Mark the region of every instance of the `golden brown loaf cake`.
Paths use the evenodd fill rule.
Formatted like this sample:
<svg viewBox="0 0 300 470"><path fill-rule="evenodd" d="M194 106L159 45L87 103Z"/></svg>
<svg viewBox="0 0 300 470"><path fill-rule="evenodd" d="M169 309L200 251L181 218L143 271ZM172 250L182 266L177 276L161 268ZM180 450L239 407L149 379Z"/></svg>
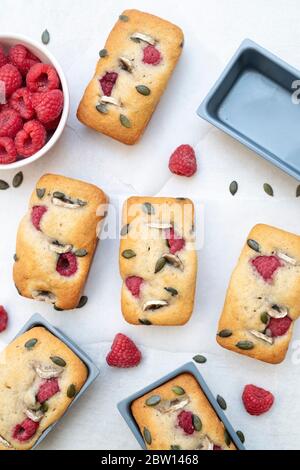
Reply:
<svg viewBox="0 0 300 470"><path fill-rule="evenodd" d="M100 57L93 77L85 91L77 112L77 117L83 124L126 144L134 144L144 131L165 89L182 51L183 41L183 34L180 28L169 22L155 16L135 10L127 10L122 13L106 41L105 48L100 51Z"/></svg>
<svg viewBox="0 0 300 470"><path fill-rule="evenodd" d="M147 449L152 450L236 450L236 449L222 423L193 375L189 373L183 373L134 401L131 406L132 413L144 438Z"/></svg>
<svg viewBox="0 0 300 470"><path fill-rule="evenodd" d="M0 355L0 450L26 450L32 448L44 431L61 417L87 380L87 369L83 362L60 340L43 327L34 327L14 340Z"/></svg>
<svg viewBox="0 0 300 470"><path fill-rule="evenodd" d="M57 175L48 174L43 176L38 182L30 200L29 209L19 226L14 267L14 280L20 295L30 298L46 301L55 305L55 308L64 310L76 308L81 297L91 264L97 243L97 233L100 229L100 224L105 214L105 208L108 200L105 194L96 186L80 181Z"/></svg>
<svg viewBox="0 0 300 470"><path fill-rule="evenodd" d="M122 293L122 310L124 318L131 324L154 325L184 325L189 319L193 310L197 268L197 257L194 240L194 207L191 200L182 198L154 197L131 197L124 203L120 249L120 272L123 280Z"/></svg>
<svg viewBox="0 0 300 470"><path fill-rule="evenodd" d="M231 278L222 315L219 322L217 341L223 347L252 357L266 362L275 364L283 361L287 352L292 333L294 321L299 317L300 311L300 236L266 225L257 225L251 231Z"/></svg>

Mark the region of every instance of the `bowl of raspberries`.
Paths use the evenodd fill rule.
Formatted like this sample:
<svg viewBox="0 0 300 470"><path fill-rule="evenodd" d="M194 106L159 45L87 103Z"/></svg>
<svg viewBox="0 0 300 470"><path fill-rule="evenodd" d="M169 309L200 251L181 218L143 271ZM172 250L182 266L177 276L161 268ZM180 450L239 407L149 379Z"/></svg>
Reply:
<svg viewBox="0 0 300 470"><path fill-rule="evenodd" d="M49 51L42 45L22 36L6 36L0 34L0 169L10 169L22 167L42 157L57 141L61 135L66 124L69 111L69 95L67 83L61 67Z"/></svg>

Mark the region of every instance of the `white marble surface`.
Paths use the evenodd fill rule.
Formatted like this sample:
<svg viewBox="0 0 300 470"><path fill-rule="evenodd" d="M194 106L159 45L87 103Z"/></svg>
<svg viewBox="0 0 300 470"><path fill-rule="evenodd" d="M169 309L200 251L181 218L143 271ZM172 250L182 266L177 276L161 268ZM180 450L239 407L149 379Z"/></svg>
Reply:
<svg viewBox="0 0 300 470"><path fill-rule="evenodd" d="M223 350L216 345L214 335L229 276L246 234L252 225L258 222L270 223L300 233L299 202L295 197L296 181L199 119L194 111L243 39L248 36L300 69L300 3L296 0L189 0L180 3L169 0L59 0L0 0L0 32L26 34L39 41L43 29L47 28L52 36L49 47L63 66L69 83L71 96L71 112L67 127L60 141L49 155L24 170L25 179L21 188L4 192L0 196L1 231L0 246L0 303L6 306L10 314L10 328L0 336L0 347L8 343L24 322L36 311L61 328L91 353L101 368L101 375L98 381L40 447L46 449L65 448L130 449L138 446L115 409L117 401L188 360L197 352L205 353L209 360L201 369L215 393L221 393L228 401L228 415L235 427L243 430L247 438L247 446L252 449L299 449L299 430L300 405L296 392L300 385L298 360L292 347L283 365L269 366ZM84 179L100 186L109 194L116 208L125 196L135 194L190 196L197 202L197 220L199 233L204 235L204 242L199 252L199 270L195 311L188 325L178 328L142 328L128 326L122 319L119 302L118 240L105 240L99 245L86 289L90 301L84 309L72 312L57 312L46 306L16 296L11 276L16 230L35 182L44 172L55 172ZM93 71L98 52L115 20L123 9L133 7L159 15L179 24L184 30L186 39L183 55L166 92L141 142L133 147L128 147L87 129L77 122L75 115L77 105L84 88ZM120 331L129 334L142 347L145 359L137 369L126 371L109 369L105 364L105 354L114 335ZM277 396L275 405L270 414L253 419L243 411L240 398L243 385L250 382L269 388ZM191 180L170 175L167 166L169 155L180 143L190 143L197 148L199 171ZM276 196L272 199L264 194L261 186L266 181L272 184ZM239 192L233 199L227 186L234 178L239 182ZM292 346L296 349L300 331L300 325L296 325ZM10 181L13 174L9 171L0 175Z"/></svg>

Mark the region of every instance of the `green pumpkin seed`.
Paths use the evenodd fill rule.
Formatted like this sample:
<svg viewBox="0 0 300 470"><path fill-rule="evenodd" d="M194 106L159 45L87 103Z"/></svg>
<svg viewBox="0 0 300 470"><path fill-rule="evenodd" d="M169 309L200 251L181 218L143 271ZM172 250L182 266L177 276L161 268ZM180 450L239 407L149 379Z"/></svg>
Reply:
<svg viewBox="0 0 300 470"><path fill-rule="evenodd" d="M152 325L151 321L150 321L147 319L139 319L139 323L143 325L147 325L148 326Z"/></svg>
<svg viewBox="0 0 300 470"><path fill-rule="evenodd" d="M145 440L148 445L151 445L152 441L152 437L150 431L146 428L144 428L143 433L144 438Z"/></svg>
<svg viewBox="0 0 300 470"><path fill-rule="evenodd" d="M40 200L41 199L44 197L46 190L45 188L37 188L36 191L37 196Z"/></svg>
<svg viewBox="0 0 300 470"><path fill-rule="evenodd" d="M202 422L201 420L197 415L193 414L193 418L192 418L194 429L199 432L200 430L201 432L202 426Z"/></svg>
<svg viewBox="0 0 300 470"><path fill-rule="evenodd" d="M127 259L130 259L136 256L136 254L133 250L129 249L122 251L122 256Z"/></svg>
<svg viewBox="0 0 300 470"><path fill-rule="evenodd" d="M151 215L153 215L155 212L154 208L152 204L148 202L145 202L143 205L143 210L146 214Z"/></svg>
<svg viewBox="0 0 300 470"><path fill-rule="evenodd" d="M166 264L167 261L166 260L163 256L161 259L160 257L156 263L155 268L155 274L159 272L163 269Z"/></svg>
<svg viewBox="0 0 300 470"><path fill-rule="evenodd" d="M168 292L173 296L177 296L178 294L178 293L177 289L176 289L172 287L165 287L164 289Z"/></svg>
<svg viewBox="0 0 300 470"><path fill-rule="evenodd" d="M250 350L254 348L254 343L250 341L244 340L246 341L241 341L236 344L236 347L242 350Z"/></svg>
<svg viewBox="0 0 300 470"><path fill-rule="evenodd" d="M170 448L170 450L181 450L181 447L178 445L171 445Z"/></svg>
<svg viewBox="0 0 300 470"><path fill-rule="evenodd" d="M270 184L266 183L263 186L263 188L266 194L272 197L274 196L274 192L272 186Z"/></svg>
<svg viewBox="0 0 300 470"><path fill-rule="evenodd" d="M222 396L218 395L217 396L217 401L222 410L226 410L227 408L227 404L225 400Z"/></svg>
<svg viewBox="0 0 300 470"><path fill-rule="evenodd" d="M17 255L18 254L14 254L14 257L13 258L15 262L19 261L19 259Z"/></svg>
<svg viewBox="0 0 300 470"><path fill-rule="evenodd" d="M126 22L130 21L129 20L129 17L126 15L120 15L119 18L119 20Z"/></svg>
<svg viewBox="0 0 300 470"><path fill-rule="evenodd" d="M5 181L4 180L0 180L0 190L5 190L9 188L9 184Z"/></svg>
<svg viewBox="0 0 300 470"><path fill-rule="evenodd" d="M237 432L236 430L236 433L242 443L246 442L245 441L245 437L242 431L238 430Z"/></svg>
<svg viewBox="0 0 300 470"><path fill-rule="evenodd" d="M14 176L13 181L12 183L14 188L18 188L22 183L24 178L22 172L19 172Z"/></svg>
<svg viewBox="0 0 300 470"><path fill-rule="evenodd" d="M227 430L225 428L224 433L224 439L227 446L229 447L231 443L231 438Z"/></svg>
<svg viewBox="0 0 300 470"><path fill-rule="evenodd" d="M66 200L66 195L63 193L59 191L55 191L53 194L53 197L61 200Z"/></svg>
<svg viewBox="0 0 300 470"><path fill-rule="evenodd" d="M131 128L131 123L129 119L124 115L122 114L121 113L119 117L121 125L127 128Z"/></svg>
<svg viewBox="0 0 300 470"><path fill-rule="evenodd" d="M78 309L82 308L86 305L88 301L88 297L86 296L82 296L80 299L80 300L77 307Z"/></svg>
<svg viewBox="0 0 300 470"><path fill-rule="evenodd" d="M260 253L260 247L259 243L252 239L248 239L247 241L247 245L253 250L259 253Z"/></svg>
<svg viewBox="0 0 300 470"><path fill-rule="evenodd" d="M150 397L145 401L147 402L145 402L147 406L155 406L160 403L161 399L162 398L158 395L154 395Z"/></svg>
<svg viewBox="0 0 300 470"><path fill-rule="evenodd" d="M105 104L101 103L100 103L96 105L96 110L101 113L103 114L107 114L108 112L107 106Z"/></svg>
<svg viewBox="0 0 300 470"><path fill-rule="evenodd" d="M182 387L178 386L174 386L173 388L172 386L172 390L176 395L180 396L185 394L185 390Z"/></svg>
<svg viewBox="0 0 300 470"><path fill-rule="evenodd" d="M219 337L226 338L232 336L233 333L232 332L230 329L223 329L225 330L221 330L218 334Z"/></svg>
<svg viewBox="0 0 300 470"><path fill-rule="evenodd" d="M300 185L298 185L296 189L296 196L297 198L300 197Z"/></svg>
<svg viewBox="0 0 300 470"><path fill-rule="evenodd" d="M140 43L141 41L139 38L135 37L130 37L131 40L136 43Z"/></svg>
<svg viewBox="0 0 300 470"><path fill-rule="evenodd" d="M269 320L269 315L265 312L261 314L260 318L262 322L262 323L267 324L268 324Z"/></svg>
<svg viewBox="0 0 300 470"><path fill-rule="evenodd" d="M48 30L46 28L42 34L41 39L43 44L47 45L50 41L50 34Z"/></svg>
<svg viewBox="0 0 300 470"><path fill-rule="evenodd" d="M205 356L201 355L197 355L193 357L193 360L197 363L202 364L207 362L207 358Z"/></svg>
<svg viewBox="0 0 300 470"><path fill-rule="evenodd" d="M79 249L74 252L75 256L80 257L85 257L88 253L86 249Z"/></svg>
<svg viewBox="0 0 300 470"><path fill-rule="evenodd" d="M76 388L74 384L70 384L67 390L67 394L68 398L73 398L76 394Z"/></svg>
<svg viewBox="0 0 300 470"><path fill-rule="evenodd" d="M121 236L124 236L128 234L130 226L130 224L127 224L123 226L120 233Z"/></svg>
<svg viewBox="0 0 300 470"><path fill-rule="evenodd" d="M48 411L49 407L47 403L45 402L41 405L40 410L41 411L44 413L46 413Z"/></svg>
<svg viewBox="0 0 300 470"><path fill-rule="evenodd" d="M150 95L151 91L147 86L143 85L139 85L135 87L138 92L139 93L145 96L146 96Z"/></svg>
<svg viewBox="0 0 300 470"><path fill-rule="evenodd" d="M61 367L65 367L66 366L66 362L61 357L57 356L51 356L50 358L53 363Z"/></svg>
<svg viewBox="0 0 300 470"><path fill-rule="evenodd" d="M230 192L232 195L233 196L237 193L238 189L238 183L236 181L232 181L229 187Z"/></svg>
<svg viewBox="0 0 300 470"><path fill-rule="evenodd" d="M102 58L106 57L108 55L108 51L105 49L101 49L99 52L99 56Z"/></svg>
<svg viewBox="0 0 300 470"><path fill-rule="evenodd" d="M35 338L33 338L29 340L24 344L26 345L24 345L26 349L30 350L31 349L37 344L38 340Z"/></svg>

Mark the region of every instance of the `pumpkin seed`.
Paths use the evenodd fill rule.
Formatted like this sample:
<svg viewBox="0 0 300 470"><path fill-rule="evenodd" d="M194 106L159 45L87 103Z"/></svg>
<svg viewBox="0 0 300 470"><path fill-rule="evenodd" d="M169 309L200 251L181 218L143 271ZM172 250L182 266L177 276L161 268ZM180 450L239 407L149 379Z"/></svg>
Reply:
<svg viewBox="0 0 300 470"><path fill-rule="evenodd" d="M202 364L207 362L207 358L204 356L199 354L199 355L194 356L193 359L196 363Z"/></svg>
<svg viewBox="0 0 300 470"><path fill-rule="evenodd" d="M86 296L82 296L80 299L80 300L77 307L78 309L82 308L86 305L88 301L88 297Z"/></svg>
<svg viewBox="0 0 300 470"><path fill-rule="evenodd" d="M14 188L18 188L22 183L24 178L22 172L19 172L14 176L13 181L12 183Z"/></svg>
<svg viewBox="0 0 300 470"><path fill-rule="evenodd" d="M53 363L61 367L65 367L66 366L66 362L61 357L57 356L51 356L50 358Z"/></svg>
<svg viewBox="0 0 300 470"><path fill-rule="evenodd" d="M86 249L79 249L74 252L75 256L80 257L85 257L88 253Z"/></svg>
<svg viewBox="0 0 300 470"><path fill-rule="evenodd" d="M100 103L96 105L96 110L101 113L106 114L108 113L108 110L106 105L102 103Z"/></svg>
<svg viewBox="0 0 300 470"><path fill-rule="evenodd" d="M224 439L227 446L229 447L231 443L231 438L227 430L225 428L224 433Z"/></svg>
<svg viewBox="0 0 300 470"><path fill-rule="evenodd" d="M143 306L143 311L152 310L157 310L164 307L168 305L168 302L164 300L150 300L146 302L145 302Z"/></svg>
<svg viewBox="0 0 300 470"><path fill-rule="evenodd" d="M49 407L47 403L45 402L41 405L40 410L44 413L46 413L48 411Z"/></svg>
<svg viewBox="0 0 300 470"><path fill-rule="evenodd" d="M264 183L263 188L266 194L267 194L272 197L274 196L274 192L272 186L270 184L266 183Z"/></svg>
<svg viewBox="0 0 300 470"><path fill-rule="evenodd" d="M262 323L267 324L268 324L269 320L269 315L265 312L261 314L260 318L262 322Z"/></svg>
<svg viewBox="0 0 300 470"><path fill-rule="evenodd" d="M31 349L35 346L38 341L36 338L33 338L29 340L24 344L26 345L24 345L26 349L30 350Z"/></svg>
<svg viewBox="0 0 300 470"><path fill-rule="evenodd" d="M150 397L145 401L147 402L145 402L147 406L154 406L160 403L161 399L162 398L158 395L154 395Z"/></svg>
<svg viewBox="0 0 300 470"><path fill-rule="evenodd" d="M146 428L144 428L143 433L144 438L145 440L148 445L151 445L152 441L152 437L150 431Z"/></svg>
<svg viewBox="0 0 300 470"><path fill-rule="evenodd" d="M297 198L300 197L300 185L298 185L296 189L296 196Z"/></svg>
<svg viewBox="0 0 300 470"><path fill-rule="evenodd" d="M237 432L236 430L236 433L242 443L246 442L245 441L245 437L242 431L238 430Z"/></svg>
<svg viewBox="0 0 300 470"><path fill-rule="evenodd" d="M68 398L73 398L76 394L76 388L74 384L70 384L67 390L67 394Z"/></svg>
<svg viewBox="0 0 300 470"><path fill-rule="evenodd" d="M182 387L178 386L174 386L173 388L172 386L172 390L175 394L180 396L185 394L185 391Z"/></svg>
<svg viewBox="0 0 300 470"><path fill-rule="evenodd" d="M230 192L232 195L233 196L237 193L238 189L238 183L236 181L232 181L229 187Z"/></svg>
<svg viewBox="0 0 300 470"><path fill-rule="evenodd" d="M164 289L168 292L173 296L177 296L178 295L178 291L175 288L171 287L165 287Z"/></svg>
<svg viewBox="0 0 300 470"><path fill-rule="evenodd" d="M254 348L254 343L250 341L244 340L246 341L241 341L236 344L236 347L242 350L250 350Z"/></svg>
<svg viewBox="0 0 300 470"><path fill-rule="evenodd" d="M128 128L131 128L131 123L129 119L125 115L121 114L120 113L119 120L120 118L120 122L124 127Z"/></svg>
<svg viewBox="0 0 300 470"><path fill-rule="evenodd" d="M107 49L101 49L99 52L99 56L102 58L106 57L108 54L108 53Z"/></svg>
<svg viewBox="0 0 300 470"><path fill-rule="evenodd" d="M167 261L166 260L163 256L161 259L160 257L156 263L155 268L155 274L159 272L163 269L166 264Z"/></svg>
<svg viewBox="0 0 300 470"><path fill-rule="evenodd" d="M226 338L232 336L233 333L232 332L230 329L223 329L225 330L221 330L218 334L219 337Z"/></svg>
<svg viewBox="0 0 300 470"><path fill-rule="evenodd" d="M48 30L47 29L43 31L41 38L43 44L47 45L50 41L50 34Z"/></svg>
<svg viewBox="0 0 300 470"><path fill-rule="evenodd" d="M154 208L152 204L148 202L145 202L143 205L143 211L149 215L153 215L155 212Z"/></svg>
<svg viewBox="0 0 300 470"><path fill-rule="evenodd" d="M13 258L16 263L19 259L17 255L18 254L14 254Z"/></svg>
<svg viewBox="0 0 300 470"><path fill-rule="evenodd" d="M247 245L253 250L259 253L260 251L260 245L256 241L252 239L248 239L247 241Z"/></svg>
<svg viewBox="0 0 300 470"><path fill-rule="evenodd" d="M147 86L143 85L140 85L136 86L136 88L137 92L145 96L146 96L150 95L151 91Z"/></svg>
<svg viewBox="0 0 300 470"><path fill-rule="evenodd" d="M9 184L5 181L4 180L0 180L0 190L5 190L9 188Z"/></svg>
<svg viewBox="0 0 300 470"><path fill-rule="evenodd" d="M222 396L218 395L217 396L217 401L222 410L226 410L227 408L227 404L225 400Z"/></svg>
<svg viewBox="0 0 300 470"><path fill-rule="evenodd" d="M170 450L181 450L181 447L178 445L171 445L170 448Z"/></svg>
<svg viewBox="0 0 300 470"><path fill-rule="evenodd" d="M126 22L130 21L129 20L129 17L126 15L120 15L119 18L119 20Z"/></svg>
<svg viewBox="0 0 300 470"><path fill-rule="evenodd" d="M141 323L143 325L148 325L146 326L152 325L151 321L150 321L147 319L139 319L139 323Z"/></svg>
<svg viewBox="0 0 300 470"><path fill-rule="evenodd" d="M130 225L131 224L127 224L123 226L120 232L120 235L123 236L127 235L129 231Z"/></svg>
<svg viewBox="0 0 300 470"><path fill-rule="evenodd" d="M37 188L36 191L37 196L40 200L41 199L44 197L46 190L45 188Z"/></svg>
<svg viewBox="0 0 300 470"><path fill-rule="evenodd" d="M196 415L194 413L192 418L194 429L199 432L200 430L201 432L202 427L202 423L201 419Z"/></svg>
<svg viewBox="0 0 300 470"><path fill-rule="evenodd" d="M136 254L133 250L129 249L122 251L122 256L127 259L130 259L136 256Z"/></svg>

